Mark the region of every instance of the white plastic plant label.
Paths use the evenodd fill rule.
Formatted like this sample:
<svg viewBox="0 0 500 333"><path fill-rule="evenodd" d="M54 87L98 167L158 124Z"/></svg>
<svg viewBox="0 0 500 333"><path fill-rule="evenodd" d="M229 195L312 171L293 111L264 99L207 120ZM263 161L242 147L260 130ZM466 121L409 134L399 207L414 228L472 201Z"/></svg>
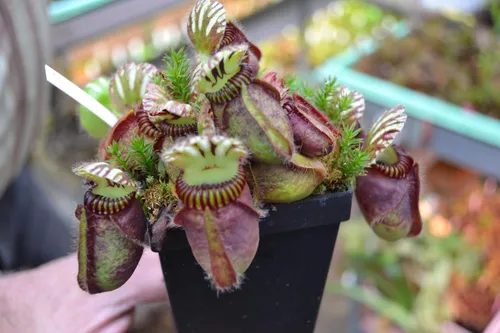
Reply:
<svg viewBox="0 0 500 333"><path fill-rule="evenodd" d="M45 66L46 76L48 82L49 82L88 109L105 122L112 128L117 123L118 119L114 114L94 98L87 93L82 89L46 64Z"/></svg>

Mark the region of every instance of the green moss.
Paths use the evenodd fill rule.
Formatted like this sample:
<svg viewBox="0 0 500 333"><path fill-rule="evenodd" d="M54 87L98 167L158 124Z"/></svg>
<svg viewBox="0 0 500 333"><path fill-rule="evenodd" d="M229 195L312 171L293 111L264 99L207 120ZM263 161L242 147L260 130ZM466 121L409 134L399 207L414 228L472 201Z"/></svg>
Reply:
<svg viewBox="0 0 500 333"><path fill-rule="evenodd" d="M106 150L110 157L107 162L113 166L122 170L130 174L132 174L131 169L129 168L130 164L131 166L129 157L124 154L122 154L121 150L120 145L117 141L113 141L107 148Z"/></svg>
<svg viewBox="0 0 500 333"><path fill-rule="evenodd" d="M157 166L159 158L154 149L154 142L146 139L144 136L137 135L131 141L127 157L136 167L136 171L139 171L143 175L149 176L153 176L157 175Z"/></svg>
<svg viewBox="0 0 500 333"><path fill-rule="evenodd" d="M183 47L177 51L172 50L163 57L164 69L160 75L154 79L158 83L166 87L173 98L174 99L185 103L189 103L192 97L191 82L191 75L192 71L189 57Z"/></svg>
<svg viewBox="0 0 500 333"><path fill-rule="evenodd" d="M306 91L306 98L316 107L328 117L340 133L337 143L338 148L331 153L321 159L327 170L327 176L323 183L316 189L315 193L322 193L325 191L343 191L349 186L353 186L356 178L357 177L365 174L365 170L370 164L370 155L362 150L362 139L356 137L360 133L360 129L355 129L354 125L350 126L341 116L342 112L349 110L353 102L352 95L340 95L337 93L340 88L335 78L327 78L322 85L315 89L303 88L307 86L294 76L286 81L289 88L299 91Z"/></svg>
<svg viewBox="0 0 500 333"><path fill-rule="evenodd" d="M150 223L154 223L157 219L158 215L162 208L174 205L177 203L177 199L173 193L173 190L175 186L172 182L161 180L155 180L147 186L144 190L141 195L141 200L145 209L145 213ZM171 207L173 211L174 207Z"/></svg>
<svg viewBox="0 0 500 333"><path fill-rule="evenodd" d="M119 142L113 141L107 149L107 151L110 155L108 163L126 172L132 177L136 173L141 175L140 179L145 179L150 176L153 177L158 176L158 166L159 158L154 149L154 142L141 135L135 135L125 149L121 146Z"/></svg>

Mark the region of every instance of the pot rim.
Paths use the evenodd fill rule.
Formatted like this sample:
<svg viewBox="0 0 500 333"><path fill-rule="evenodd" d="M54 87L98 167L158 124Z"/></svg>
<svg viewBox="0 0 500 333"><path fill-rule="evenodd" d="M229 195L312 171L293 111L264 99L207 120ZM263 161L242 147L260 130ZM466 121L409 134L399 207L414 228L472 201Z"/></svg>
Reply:
<svg viewBox="0 0 500 333"><path fill-rule="evenodd" d="M259 225L261 237L266 237L272 235L304 229L340 223L349 220L350 217L353 191L351 187L342 192L330 192L322 195L312 196L296 202L283 204L269 204L264 206L264 210L268 212L267 216L261 219ZM169 228L167 232L166 240L161 251L173 251L185 249L189 247L184 230L180 228ZM313 213L315 218L311 218Z"/></svg>

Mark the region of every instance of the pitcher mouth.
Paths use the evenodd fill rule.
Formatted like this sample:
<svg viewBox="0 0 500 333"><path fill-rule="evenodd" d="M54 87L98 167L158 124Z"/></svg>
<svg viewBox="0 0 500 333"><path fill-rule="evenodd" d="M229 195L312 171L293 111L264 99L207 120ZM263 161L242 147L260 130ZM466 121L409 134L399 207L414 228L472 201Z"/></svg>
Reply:
<svg viewBox="0 0 500 333"><path fill-rule="evenodd" d="M232 22L228 22L225 30L223 38L219 46L219 50L236 42L244 42L249 44L249 50L256 56L259 61L262 56L260 49L248 40L248 39L240 29Z"/></svg>
<svg viewBox="0 0 500 333"><path fill-rule="evenodd" d="M138 125L141 132L148 136L153 138L156 139L160 138L162 135L161 131L155 127L153 123L150 121L148 116L146 112L142 110L137 112Z"/></svg>
<svg viewBox="0 0 500 333"><path fill-rule="evenodd" d="M85 193L84 198L84 206L89 207L92 212L96 214L105 215L114 214L126 208L135 197L135 193L130 193L121 197L107 197L93 193L91 190Z"/></svg>
<svg viewBox="0 0 500 333"><path fill-rule="evenodd" d="M172 124L165 121L159 124L159 125L161 132L165 135L169 137L176 138L190 135L191 134L196 134L197 132L197 125L196 123L188 124Z"/></svg>
<svg viewBox="0 0 500 333"><path fill-rule="evenodd" d="M114 168L106 162L89 162L73 168L74 173L84 178L84 184L89 187L84 196L84 206L89 209L94 213L104 215L116 213L126 208L135 197L137 190L136 184L131 180L127 174L119 169Z"/></svg>
<svg viewBox="0 0 500 333"><path fill-rule="evenodd" d="M235 98L240 92L242 86L250 84L252 72L247 64L242 64L240 72L239 72L231 78L228 81L225 86L218 91L214 93L206 93L206 97L212 102L219 104L222 104L231 100Z"/></svg>
<svg viewBox="0 0 500 333"><path fill-rule="evenodd" d="M398 161L392 164L387 164L381 161L377 161L371 166L376 170L377 170L383 174L389 176L390 178L394 178L398 179L406 177L406 176L414 165L414 161L413 158L403 152L399 149L395 147L395 151L398 157Z"/></svg>
<svg viewBox="0 0 500 333"><path fill-rule="evenodd" d="M193 208L199 210L204 210L207 208L214 210L215 209L224 207L237 199L245 188L246 182L246 178L244 168L240 166L235 176L224 182L216 184L212 184L190 185L185 182L182 172L177 179L176 186L176 191L179 198L188 208Z"/></svg>
<svg viewBox="0 0 500 333"><path fill-rule="evenodd" d="M240 92L242 87L249 84L252 80L253 76L250 65L248 44L241 44L239 45L229 45L224 48L204 61L200 62L193 76L193 84L198 92L204 94L213 103L221 104L229 101L235 98Z"/></svg>

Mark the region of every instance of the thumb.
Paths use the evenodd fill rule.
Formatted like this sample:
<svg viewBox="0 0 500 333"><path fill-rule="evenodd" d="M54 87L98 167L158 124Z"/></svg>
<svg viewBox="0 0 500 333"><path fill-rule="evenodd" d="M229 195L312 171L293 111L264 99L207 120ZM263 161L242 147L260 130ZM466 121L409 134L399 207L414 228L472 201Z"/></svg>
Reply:
<svg viewBox="0 0 500 333"><path fill-rule="evenodd" d="M79 288L76 279L78 264L77 257L75 253L49 263L32 270L11 274L3 278L0 282L6 285L5 290L9 290L8 300L14 314L10 316L12 327L20 328L10 331L15 332L33 332L35 325L46 328L46 332L97 332L108 328L113 332L125 332L131 321L131 315L135 306L139 304L166 301L167 297L159 256L148 249L144 253L139 264L131 278L121 287L113 291L90 295Z"/></svg>
<svg viewBox="0 0 500 333"><path fill-rule="evenodd" d="M149 303L167 301L168 299L165 283L158 254L153 252L149 249L145 249L144 253L135 271L129 280L121 287L108 294L112 297L115 304L119 304L125 306L132 306L143 303Z"/></svg>
<svg viewBox="0 0 500 333"><path fill-rule="evenodd" d="M453 322L445 322L441 327L441 333L469 333L471 332L465 329Z"/></svg>
<svg viewBox="0 0 500 333"><path fill-rule="evenodd" d="M493 318L492 318L484 332L485 333L496 333L500 331L500 309L499 311L500 303L500 297L497 296L497 297L494 304L492 308L492 312L494 312Z"/></svg>
<svg viewBox="0 0 500 333"><path fill-rule="evenodd" d="M494 315L499 312L500 308L500 295L498 295L495 299L494 303L491 310L492 314L493 315Z"/></svg>

